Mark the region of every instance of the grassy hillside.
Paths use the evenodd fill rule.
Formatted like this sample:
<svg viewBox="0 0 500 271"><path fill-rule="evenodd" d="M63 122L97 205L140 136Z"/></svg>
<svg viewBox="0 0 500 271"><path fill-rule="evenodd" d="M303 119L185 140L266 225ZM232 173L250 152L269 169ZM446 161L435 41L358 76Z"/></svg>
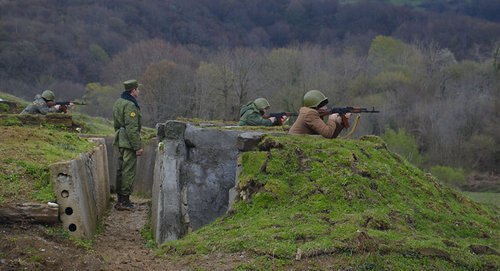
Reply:
<svg viewBox="0 0 500 271"><path fill-rule="evenodd" d="M0 126L0 205L39 201L44 202L56 200L52 186L48 166L53 163L73 159L79 156L79 154L86 152L92 149L95 143L90 142L86 139L78 137L78 134L65 131L61 131L51 127L29 126L24 127L14 126Z"/></svg>
<svg viewBox="0 0 500 271"><path fill-rule="evenodd" d="M19 121L2 121L0 127L0 205L14 204L26 202L43 202L56 200L52 186L48 166L53 163L73 159L93 148L95 144L84 138L80 138L74 130L44 125L30 126L20 126ZM74 124L84 132L93 133L108 134L112 129L110 122L99 118L92 118L76 113L72 115ZM14 113L19 113L30 103L15 96L0 92L0 99L18 103Z"/></svg>
<svg viewBox="0 0 500 271"><path fill-rule="evenodd" d="M70 160L76 158L82 153L89 151L94 147L95 143L90 142L85 138L79 137L79 133L107 135L114 135L113 121L98 117L92 117L78 112L78 105L67 112L72 116L73 124L72 128L58 127L44 124L36 125L24 125L16 118L16 114L9 115L9 119L4 120L0 119L0 205L13 204L37 201L41 202L54 201L55 196L50 179L48 166L53 163ZM15 96L0 92L0 100L16 102L17 106L14 113L19 113L30 103ZM155 136L155 129L144 127L141 134L145 143ZM0 115L8 110L0 111Z"/></svg>
<svg viewBox="0 0 500 271"><path fill-rule="evenodd" d="M190 255L194 267L206 254L229 253L248 257L248 262L239 266L240 270L257 269L267 270L288 268L321 270L332 269L447 270L496 270L500 267L498 211L474 202L462 194L437 182L432 176L423 172L389 151L381 140L375 137L368 137L363 140L327 140L319 137L299 136L267 137L258 151L244 153L241 158L242 171L239 176L239 201L227 215L179 240L167 243L160 250L167 255Z"/></svg>

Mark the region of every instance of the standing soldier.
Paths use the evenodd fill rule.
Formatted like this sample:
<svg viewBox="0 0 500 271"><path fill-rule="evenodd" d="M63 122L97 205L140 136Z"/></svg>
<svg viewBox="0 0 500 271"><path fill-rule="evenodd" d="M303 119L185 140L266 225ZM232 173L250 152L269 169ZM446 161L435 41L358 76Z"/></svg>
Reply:
<svg viewBox="0 0 500 271"><path fill-rule="evenodd" d="M121 210L134 210L135 206L130 201L129 197L132 193L133 189L133 185L136 176L137 162L137 157L142 155L143 150L140 135L142 124L141 120L142 116L139 104L136 99L139 95L139 85L137 80L129 80L124 82L125 91L121 95L116 101L113 108L114 128L116 133L114 142L113 144L119 147L119 156L117 173L116 178L118 201L114 208Z"/></svg>
<svg viewBox="0 0 500 271"><path fill-rule="evenodd" d="M270 117L266 119L262 117L267 111L270 107L269 102L264 98L256 98L254 102L250 102L246 105L244 105L240 111L240 118L238 126L271 126L278 125L278 120L274 117ZM281 121L284 121L288 116L283 116Z"/></svg>
<svg viewBox="0 0 500 271"><path fill-rule="evenodd" d="M55 103L55 97L54 93L50 90L45 90L41 95L39 94L36 95L34 101L23 110L20 114L40 114L45 115L49 113L59 113L63 112L62 106ZM67 107L71 107L75 104L71 103Z"/></svg>
<svg viewBox="0 0 500 271"><path fill-rule="evenodd" d="M302 134L321 135L326 138L336 138L344 127L341 117L337 113L329 115L326 124L319 115L327 110L328 98L321 92L317 90L309 90L304 96L304 106L300 109L298 118L289 130L289 134ZM350 114L349 112L345 117L349 118Z"/></svg>

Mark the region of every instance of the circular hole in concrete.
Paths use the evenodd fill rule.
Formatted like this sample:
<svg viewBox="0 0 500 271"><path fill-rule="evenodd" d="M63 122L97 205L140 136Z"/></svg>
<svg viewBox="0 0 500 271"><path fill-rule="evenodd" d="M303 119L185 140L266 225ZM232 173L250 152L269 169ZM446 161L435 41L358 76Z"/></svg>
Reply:
<svg viewBox="0 0 500 271"><path fill-rule="evenodd" d="M67 207L65 210L65 214L68 215L69 215L73 214L73 209L71 207Z"/></svg>
<svg viewBox="0 0 500 271"><path fill-rule="evenodd" d="M69 196L69 192L67 190L63 190L61 193L61 195L63 198L67 198Z"/></svg>
<svg viewBox="0 0 500 271"><path fill-rule="evenodd" d="M70 229L68 230L72 232L76 231L77 228L75 224L70 224L68 228Z"/></svg>

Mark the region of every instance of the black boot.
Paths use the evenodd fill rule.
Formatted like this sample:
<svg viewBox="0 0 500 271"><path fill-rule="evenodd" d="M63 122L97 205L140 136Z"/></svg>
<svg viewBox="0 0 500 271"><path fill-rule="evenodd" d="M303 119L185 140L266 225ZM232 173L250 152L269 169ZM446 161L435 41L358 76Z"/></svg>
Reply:
<svg viewBox="0 0 500 271"><path fill-rule="evenodd" d="M137 208L130 202L129 197L129 195L125 195L127 196L123 196L123 201L121 205L122 209L132 211L133 211Z"/></svg>
<svg viewBox="0 0 500 271"><path fill-rule="evenodd" d="M123 196L119 194L117 194L117 203L115 205L115 209L120 210L124 200L124 196Z"/></svg>

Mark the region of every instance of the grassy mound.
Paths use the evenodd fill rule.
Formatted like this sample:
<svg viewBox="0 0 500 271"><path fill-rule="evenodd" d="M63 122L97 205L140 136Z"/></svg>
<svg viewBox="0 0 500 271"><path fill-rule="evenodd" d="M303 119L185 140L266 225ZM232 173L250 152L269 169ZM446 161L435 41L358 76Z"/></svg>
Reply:
<svg viewBox="0 0 500 271"><path fill-rule="evenodd" d="M12 204L37 201L43 202L52 201L56 199L52 184L48 167L52 163L74 159L80 154L91 150L96 144L80 137L76 134L49 127L31 126L0 126L0 206L6 204Z"/></svg>
<svg viewBox="0 0 500 271"><path fill-rule="evenodd" d="M241 157L242 171L239 176L240 199L227 215L179 240L167 243L161 248L161 252L168 255L189 255L196 261L206 254L215 252L252 255L248 262L240 264L240 269L298 268L329 269L347 268L404 270L413 269L499 269L499 253L498 210L492 210L472 201L462 194L437 182L432 176L425 173L389 151L381 140L376 137L366 137L362 140L329 140L318 137L304 136L289 136L275 137L269 136L261 144L258 151L244 153Z"/></svg>

